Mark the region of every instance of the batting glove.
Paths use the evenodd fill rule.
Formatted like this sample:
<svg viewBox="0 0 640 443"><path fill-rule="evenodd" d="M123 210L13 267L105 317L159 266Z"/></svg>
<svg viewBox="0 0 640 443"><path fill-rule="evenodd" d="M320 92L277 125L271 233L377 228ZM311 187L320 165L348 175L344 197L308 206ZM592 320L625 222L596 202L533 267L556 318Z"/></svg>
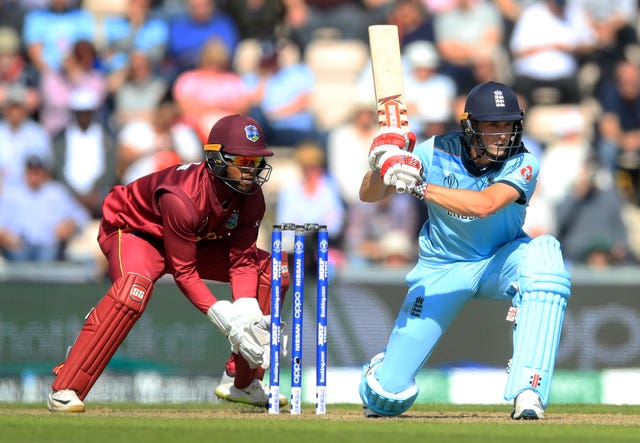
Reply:
<svg viewBox="0 0 640 443"><path fill-rule="evenodd" d="M412 152L416 142L416 137L414 133L410 131L404 131L399 128L388 127L381 130L379 134L373 138L368 158L370 169L374 171L379 171L382 165L381 158L386 154L392 152L405 151Z"/></svg>
<svg viewBox="0 0 640 443"><path fill-rule="evenodd" d="M389 152L381 158L381 166L380 173L386 186L395 186L397 192L402 192L413 189L418 182L422 181L423 166L417 156L411 152Z"/></svg>

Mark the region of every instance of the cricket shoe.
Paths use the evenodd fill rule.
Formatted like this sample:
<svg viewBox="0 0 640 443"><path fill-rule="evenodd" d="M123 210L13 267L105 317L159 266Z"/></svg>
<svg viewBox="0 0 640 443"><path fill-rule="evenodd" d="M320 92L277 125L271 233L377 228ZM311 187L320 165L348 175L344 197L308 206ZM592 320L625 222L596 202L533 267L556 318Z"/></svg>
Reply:
<svg viewBox="0 0 640 443"><path fill-rule="evenodd" d="M529 389L520 393L514 400L514 409L511 414L511 417L516 420L536 420L544 418L544 409L539 396L535 391Z"/></svg>
<svg viewBox="0 0 640 443"><path fill-rule="evenodd" d="M268 407L269 393L267 386L260 379L254 379L248 387L240 389L234 386L233 382L221 384L217 386L214 392L217 397L227 401L247 404L260 407ZM279 395L279 405L282 407L287 405L288 401L286 397L282 395Z"/></svg>
<svg viewBox="0 0 640 443"><path fill-rule="evenodd" d="M47 408L52 412L65 412L76 413L85 412L85 405L78 397L75 391L67 389L48 393Z"/></svg>

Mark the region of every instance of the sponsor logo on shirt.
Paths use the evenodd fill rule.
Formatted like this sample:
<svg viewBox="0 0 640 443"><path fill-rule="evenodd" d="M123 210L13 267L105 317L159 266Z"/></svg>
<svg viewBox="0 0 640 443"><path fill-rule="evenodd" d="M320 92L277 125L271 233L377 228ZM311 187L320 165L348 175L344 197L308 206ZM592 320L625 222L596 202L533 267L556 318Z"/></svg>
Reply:
<svg viewBox="0 0 640 443"><path fill-rule="evenodd" d="M447 211L448 216L449 216L456 219L463 220L474 220L478 218L479 217L473 216L469 216L458 214L454 212L450 211Z"/></svg>
<svg viewBox="0 0 640 443"><path fill-rule="evenodd" d="M532 167L529 165L527 165L520 170L520 173L525 180L529 181L532 177Z"/></svg>

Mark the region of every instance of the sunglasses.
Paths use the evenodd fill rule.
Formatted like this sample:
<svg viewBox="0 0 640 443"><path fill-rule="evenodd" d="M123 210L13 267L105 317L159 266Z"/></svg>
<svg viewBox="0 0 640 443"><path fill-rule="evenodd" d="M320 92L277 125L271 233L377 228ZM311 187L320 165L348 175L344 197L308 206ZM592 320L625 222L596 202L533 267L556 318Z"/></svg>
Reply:
<svg viewBox="0 0 640 443"><path fill-rule="evenodd" d="M241 167L245 167L260 168L264 166L266 162L264 157L238 156L228 155L224 155L223 158L232 166Z"/></svg>

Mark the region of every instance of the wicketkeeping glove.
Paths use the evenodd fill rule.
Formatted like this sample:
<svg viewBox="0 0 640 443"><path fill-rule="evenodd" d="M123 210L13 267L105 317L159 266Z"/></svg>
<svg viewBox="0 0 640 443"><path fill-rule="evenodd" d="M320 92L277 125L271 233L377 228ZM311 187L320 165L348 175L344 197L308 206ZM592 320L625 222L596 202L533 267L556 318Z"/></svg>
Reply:
<svg viewBox="0 0 640 443"><path fill-rule="evenodd" d="M411 152L389 152L380 158L381 164L380 173L385 185L391 185L396 187L397 192L402 192L413 189L418 182L422 180L423 167L417 156Z"/></svg>
<svg viewBox="0 0 640 443"><path fill-rule="evenodd" d="M382 156L390 152L407 151L412 152L416 142L416 137L414 133L410 131L404 131L399 128L388 127L381 130L379 134L374 137L370 149L368 158L370 169L374 171L380 171L382 165L381 160Z"/></svg>
<svg viewBox="0 0 640 443"><path fill-rule="evenodd" d="M226 300L220 300L210 307L207 313L208 318L217 326L228 339L231 345L231 352L240 353L247 361L252 368L260 366L264 364L264 350L262 345L255 332L256 326L262 319L262 313L260 310L256 299L250 298L241 298L232 303Z"/></svg>
<svg viewBox="0 0 640 443"><path fill-rule="evenodd" d="M268 369L270 365L271 337L270 338L271 320L271 315L264 315L261 321L255 325L254 329L256 337L263 347L264 356L263 357L264 363L261 365L263 369ZM288 336L286 330L286 323L281 321L280 328L280 341L281 357L287 357L287 350Z"/></svg>

